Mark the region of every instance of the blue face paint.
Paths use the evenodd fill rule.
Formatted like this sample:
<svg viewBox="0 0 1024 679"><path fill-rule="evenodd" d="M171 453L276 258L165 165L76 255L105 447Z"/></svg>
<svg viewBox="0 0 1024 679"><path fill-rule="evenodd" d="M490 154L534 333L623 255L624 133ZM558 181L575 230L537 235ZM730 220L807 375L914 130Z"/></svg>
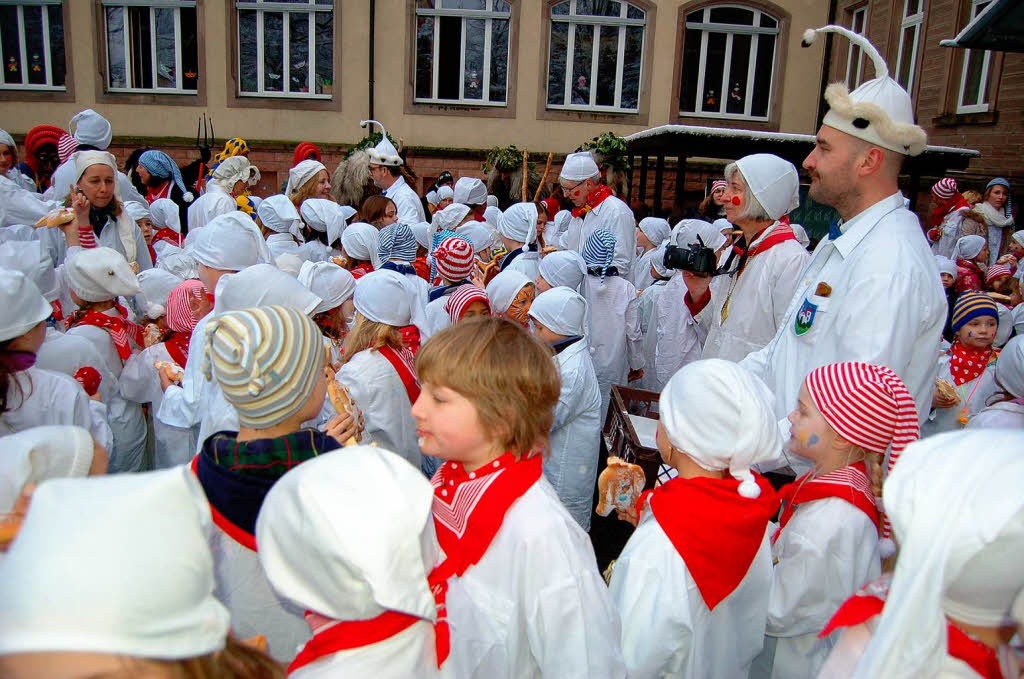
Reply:
<svg viewBox="0 0 1024 679"><path fill-rule="evenodd" d="M813 434L809 437L808 442L808 446L813 446L817 445L820 441L820 438L816 435Z"/></svg>

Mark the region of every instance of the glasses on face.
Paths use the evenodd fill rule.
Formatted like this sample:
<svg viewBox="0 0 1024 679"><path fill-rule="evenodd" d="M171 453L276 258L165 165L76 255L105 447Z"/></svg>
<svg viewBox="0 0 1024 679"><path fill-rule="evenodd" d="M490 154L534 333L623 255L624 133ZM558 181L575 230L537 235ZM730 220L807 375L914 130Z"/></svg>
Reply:
<svg viewBox="0 0 1024 679"><path fill-rule="evenodd" d="M565 195L569 195L573 193L583 184L585 180L576 183L570 187L564 184L560 183L562 190Z"/></svg>

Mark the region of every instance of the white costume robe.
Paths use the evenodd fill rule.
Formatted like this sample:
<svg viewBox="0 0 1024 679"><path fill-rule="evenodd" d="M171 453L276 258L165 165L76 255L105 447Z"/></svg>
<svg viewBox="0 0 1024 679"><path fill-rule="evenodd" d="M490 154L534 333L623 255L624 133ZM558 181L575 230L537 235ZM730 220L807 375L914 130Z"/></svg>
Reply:
<svg viewBox="0 0 1024 679"><path fill-rule="evenodd" d="M600 277L587 274L583 286L589 312L589 339L592 349L591 353L600 389L602 401L601 422L606 417L612 385L626 385L629 370L644 369L644 362L636 288L621 276L607 276L602 284Z"/></svg>
<svg viewBox="0 0 1024 679"><path fill-rule="evenodd" d="M640 294L637 305L641 333L645 367L644 377L636 384L637 388L646 390L659 391L663 384L659 382L655 366L656 362L658 338L657 325L657 303L671 279L667 280L655 280L651 277L651 282Z"/></svg>
<svg viewBox="0 0 1024 679"><path fill-rule="evenodd" d="M7 435L42 425L75 425L94 432L88 396L75 380L63 374L35 367L12 374L8 395L8 411L0 415L0 434ZM13 384L15 380L20 388L21 398Z"/></svg>
<svg viewBox="0 0 1024 679"><path fill-rule="evenodd" d="M950 370L950 356L943 354L939 359L935 378L941 379L954 388L961 401L951 408L932 408L921 426L921 438L945 432L956 431L965 427L958 419L963 415L970 419L985 409L987 401L998 389L995 379L995 363L990 363L982 373L973 380L956 386Z"/></svg>
<svg viewBox="0 0 1024 679"><path fill-rule="evenodd" d="M654 326L656 341L654 352L654 382L647 382L647 389L660 391L675 372L688 363L699 359L706 335L706 332L692 316L685 302L685 297L688 292L682 275L675 275L667 284L655 303Z"/></svg>
<svg viewBox="0 0 1024 679"><path fill-rule="evenodd" d="M290 233L271 233L266 238L267 247L275 260L280 254L292 254L298 256L304 260L306 259L301 251L299 245Z"/></svg>
<svg viewBox="0 0 1024 679"><path fill-rule="evenodd" d="M554 356L559 371L561 389L550 436L550 456L544 460L544 475L552 485L561 502L584 531L588 531L590 527L594 489L597 475L601 421L601 395L587 340L583 337Z"/></svg>
<svg viewBox="0 0 1024 679"><path fill-rule="evenodd" d="M442 676L436 665L435 639L433 625L429 621L421 620L401 632L382 641L365 646L339 651L320 658L290 673L288 679L335 679L341 677L366 677L374 679L433 679ZM411 668L415 668L415 673L409 674Z"/></svg>
<svg viewBox="0 0 1024 679"><path fill-rule="evenodd" d="M686 564L656 519L649 507L613 567L610 591L622 620L622 649L630 679L747 677L751 664L763 645L772 573L770 545L766 534L745 576L735 589L712 610L708 608Z"/></svg>
<svg viewBox="0 0 1024 679"><path fill-rule="evenodd" d="M63 234L60 229L44 229L47 233L39 238L46 246L56 264L63 263L70 253ZM121 240L116 220L110 219L102 228L97 238L97 246L112 248L127 258L125 247ZM133 224L133 239L136 252L136 260L140 272L153 268L153 262L147 245L140 229L137 225ZM74 309L73 305L69 308Z"/></svg>
<svg viewBox="0 0 1024 679"><path fill-rule="evenodd" d="M131 356L124 366L119 381L121 395L127 400L140 404L147 403L152 404L149 411L152 418L152 429L154 436L154 469L162 469L187 463L195 452L192 443L191 429L172 427L162 422L152 414L159 412L164 394L161 388L159 375L154 365L155 361L175 362L162 342Z"/></svg>
<svg viewBox="0 0 1024 679"><path fill-rule="evenodd" d="M777 333L766 347L747 356L741 364L763 379L776 397L776 414L788 441L788 415L797 403L798 392L807 374L817 367L842 361L859 361L887 366L900 376L914 397L921 421L929 411L934 388L935 360L948 308L933 255L926 242L917 217L905 208L903 196L897 192L861 212L842 227L844 233L836 240L822 239L804 271ZM809 464L783 451L790 465L800 474L808 469Z"/></svg>
<svg viewBox="0 0 1024 679"><path fill-rule="evenodd" d="M632 210L621 200L614 196L609 196L582 217L572 217L565 235L564 249L571 249L581 253L587 238L595 231L599 229L607 230L615 236L616 242L612 266L616 267L623 276L630 277L636 254L636 222Z"/></svg>
<svg viewBox="0 0 1024 679"><path fill-rule="evenodd" d="M57 202L44 199L41 195L24 187L4 176L0 176L0 228L18 224L33 225L39 218L58 207Z"/></svg>
<svg viewBox="0 0 1024 679"><path fill-rule="evenodd" d="M445 676L461 679L523 679L547 677L562 679L620 679L626 676L619 644L620 625L608 591L597 570L593 549L587 536L562 506L549 482L543 477L510 507L502 524L483 557L460 577L450 579L446 603L451 634L451 654L443 668Z"/></svg>
<svg viewBox="0 0 1024 679"><path fill-rule="evenodd" d="M539 273L540 255L537 251L526 251L515 257L505 268L505 270L513 270L521 272L531 281L535 281Z"/></svg>
<svg viewBox="0 0 1024 679"><path fill-rule="evenodd" d="M971 429L994 428L1011 428L1024 429L1024 404L1011 401L1003 401L987 407L973 416L969 421L966 428Z"/></svg>
<svg viewBox="0 0 1024 679"><path fill-rule="evenodd" d="M187 210L188 228L190 232L196 229L204 227L217 216L235 211L237 207L236 200L226 191L217 184L212 181L207 183L205 193L190 204Z"/></svg>
<svg viewBox="0 0 1024 679"><path fill-rule="evenodd" d="M750 353L759 350L769 343L783 324L785 314L800 279L800 275L811 255L795 240L789 240L775 245L749 258L741 275L715 277L711 286L711 300L697 318L709 328L701 358L717 358L739 362ZM755 248L780 226L778 222L751 243L751 248ZM725 322L721 317L725 299L729 299L729 312Z"/></svg>
<svg viewBox="0 0 1024 679"><path fill-rule="evenodd" d="M776 562L772 580L765 648L751 676L779 679L814 678L839 635L834 634L825 639L818 639L818 635L841 605L863 585L879 576L881 567L877 528L864 512L842 498L828 497L799 505L773 546L772 555Z"/></svg>
<svg viewBox="0 0 1024 679"><path fill-rule="evenodd" d="M396 204L398 223L409 225L427 221L420 198L416 192L408 185L403 177L399 176L389 188L383 191L383 195L390 199Z"/></svg>

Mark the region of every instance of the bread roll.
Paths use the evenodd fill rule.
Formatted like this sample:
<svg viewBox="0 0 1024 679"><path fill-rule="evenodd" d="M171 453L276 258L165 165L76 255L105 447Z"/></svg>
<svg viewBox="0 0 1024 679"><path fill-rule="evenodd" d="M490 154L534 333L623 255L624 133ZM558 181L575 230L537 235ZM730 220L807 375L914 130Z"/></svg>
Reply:
<svg viewBox="0 0 1024 679"><path fill-rule="evenodd" d="M945 398L954 401L954 405L959 404L960 400L959 395L954 387L940 378L935 379L936 392Z"/></svg>
<svg viewBox="0 0 1024 679"><path fill-rule="evenodd" d="M330 380L328 383L328 397L335 411L340 415L349 414L353 414L352 402L351 396L346 387L336 380ZM350 446L358 444L361 440L361 431L357 430L356 434L348 439L343 445Z"/></svg>
<svg viewBox="0 0 1024 679"><path fill-rule="evenodd" d="M184 375L184 370L175 363L166 361L154 361L154 366L158 371L160 373L166 376L168 380L174 383L180 382Z"/></svg>
<svg viewBox="0 0 1024 679"><path fill-rule="evenodd" d="M68 223L75 219L75 214L72 209L65 207L56 209L48 213L35 222L35 227L44 227L49 228L58 227Z"/></svg>
<svg viewBox="0 0 1024 679"><path fill-rule="evenodd" d="M599 492L599 502L595 511L599 516L608 516L612 510L628 512L634 507L644 487L646 479L643 469L637 465L629 463L616 456L612 456L607 459L607 468L601 472L598 480Z"/></svg>

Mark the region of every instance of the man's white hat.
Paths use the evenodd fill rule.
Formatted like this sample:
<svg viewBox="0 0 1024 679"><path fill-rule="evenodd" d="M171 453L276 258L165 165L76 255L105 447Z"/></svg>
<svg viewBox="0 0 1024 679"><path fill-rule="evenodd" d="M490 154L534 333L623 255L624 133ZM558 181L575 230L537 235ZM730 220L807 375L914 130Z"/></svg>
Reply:
<svg viewBox="0 0 1024 679"><path fill-rule="evenodd" d="M807 47L814 43L818 33L835 32L845 36L868 56L874 67L877 77L862 84L851 93L843 83L833 83L827 87L824 95L830 109L823 119L823 124L870 143L904 155L917 156L924 150L927 140L926 132L915 123L912 101L908 93L890 76L885 60L865 37L840 26L828 25L817 29L809 29L804 32L802 46Z"/></svg>
<svg viewBox="0 0 1024 679"><path fill-rule="evenodd" d="M488 195L486 187L480 179L473 177L460 177L457 181L454 188L453 197L453 202L473 206L485 204Z"/></svg>
<svg viewBox="0 0 1024 679"><path fill-rule="evenodd" d="M375 120L364 120L360 122L360 127L366 128L370 125L376 125L380 128L382 137L379 143L375 146L366 150L370 164L393 167L397 167L403 165L403 161L397 150L388 138L386 130L382 124Z"/></svg>
<svg viewBox="0 0 1024 679"><path fill-rule="evenodd" d="M571 181L582 181L599 175L600 171L594 157L590 151L570 153L564 161L559 177Z"/></svg>

